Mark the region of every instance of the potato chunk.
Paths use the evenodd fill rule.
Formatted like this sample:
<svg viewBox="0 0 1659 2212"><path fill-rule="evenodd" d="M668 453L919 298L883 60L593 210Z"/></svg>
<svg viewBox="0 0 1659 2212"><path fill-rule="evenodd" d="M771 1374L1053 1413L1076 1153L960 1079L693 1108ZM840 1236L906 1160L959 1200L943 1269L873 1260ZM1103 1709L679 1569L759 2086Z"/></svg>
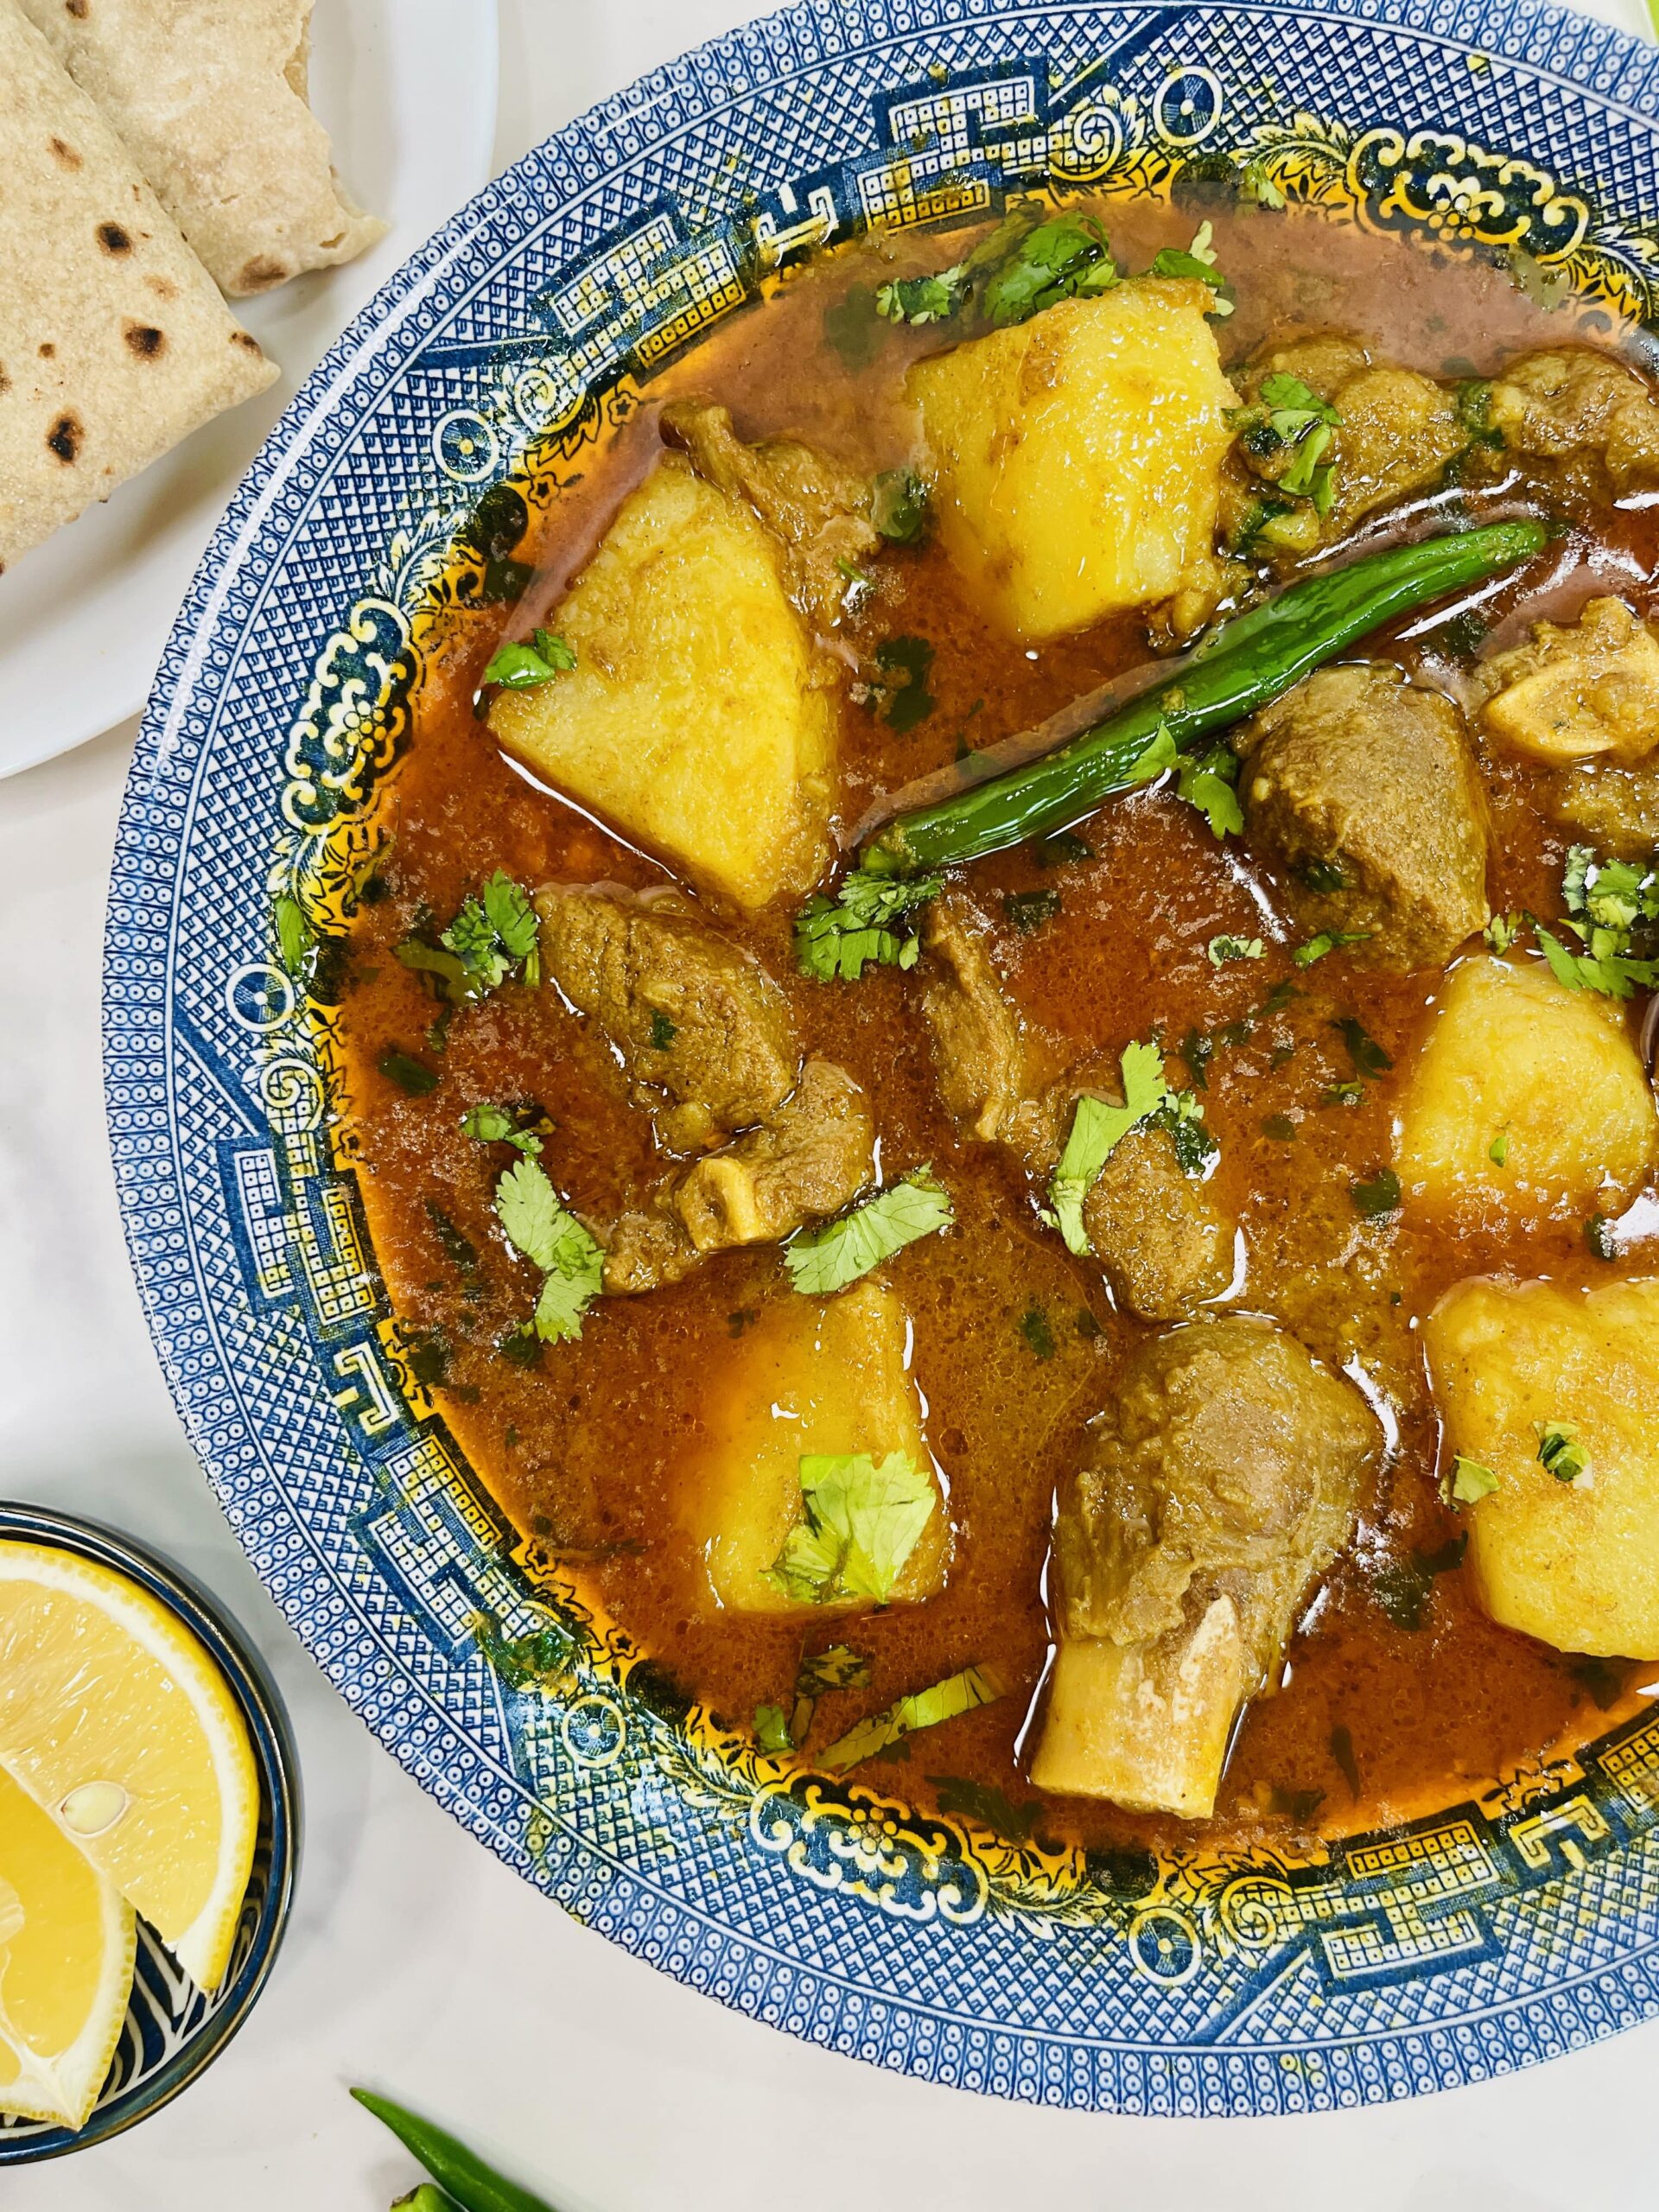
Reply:
<svg viewBox="0 0 1659 2212"><path fill-rule="evenodd" d="M913 367L906 389L918 405L935 480L939 534L949 556L989 610L1017 636L1039 640L1082 627L1113 613L1171 597L1188 570L1212 554L1220 465L1231 435L1224 411L1235 404L1205 311L1213 296L1205 286L1187 281L1138 280L1090 300L1065 301L1018 327L995 332Z"/></svg>
<svg viewBox="0 0 1659 2212"><path fill-rule="evenodd" d="M799 1470L803 1455L864 1453L877 1460L900 1452L923 1473L934 1467L923 1432L918 1393L906 1366L907 1316L896 1294L880 1283L867 1281L826 1301L791 1294L767 1306L711 1376L702 1442L685 1490L681 1517L703 1547L710 1605L743 1612L814 1612L828 1609L791 1595L766 1578L804 1510ZM943 1497L894 1585L894 1602L922 1600L941 1589L950 1538Z"/></svg>
<svg viewBox="0 0 1659 2212"><path fill-rule="evenodd" d="M777 545L744 499L702 480L682 455L668 454L625 503L586 569L550 621L578 653L575 671L531 690L499 692L490 708L490 728L511 753L688 876L696 887L751 910L810 887L827 859L833 739L832 702L810 639L784 588Z"/></svg>
<svg viewBox="0 0 1659 2212"><path fill-rule="evenodd" d="M1554 764L1609 755L1627 762L1644 758L1659 744L1659 644L1650 629L1618 600L1605 596L1588 602L1572 628L1541 621L1533 626L1532 642L1489 660L1479 673L1489 696L1482 715L1487 729L1514 749Z"/></svg>
<svg viewBox="0 0 1659 2212"><path fill-rule="evenodd" d="M1568 1651L1638 1658L1659 1658L1659 1280L1615 1283L1586 1294L1542 1282L1512 1284L1478 1279L1459 1285L1440 1301L1427 1325L1427 1348L1449 1449L1491 1470L1497 1486L1471 1506L1469 1560L1480 1602L1494 1619ZM1570 1484L1557 1479L1537 1457L1543 1425L1569 1424L1585 1468Z"/></svg>
<svg viewBox="0 0 1659 2212"><path fill-rule="evenodd" d="M1652 1095L1620 1007L1595 994L1568 992L1539 963L1512 963L1481 955L1459 963L1414 1071L1404 1102L1395 1166L1409 1193L1433 1208L1458 1213L1491 1208L1506 1213L1614 1211L1640 1187L1654 1164L1659 1128Z"/></svg>

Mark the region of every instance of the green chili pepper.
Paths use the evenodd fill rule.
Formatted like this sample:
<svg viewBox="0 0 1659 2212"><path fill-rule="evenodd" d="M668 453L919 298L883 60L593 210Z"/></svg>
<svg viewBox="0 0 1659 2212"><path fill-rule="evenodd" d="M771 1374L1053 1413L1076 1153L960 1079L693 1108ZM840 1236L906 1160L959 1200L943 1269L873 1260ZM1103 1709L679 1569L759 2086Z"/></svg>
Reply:
<svg viewBox="0 0 1659 2212"><path fill-rule="evenodd" d="M423 2183L397 2201L391 2209L391 2212L457 2212L454 2200L432 2183Z"/></svg>
<svg viewBox="0 0 1659 2212"><path fill-rule="evenodd" d="M552 2207L491 2169L450 2134L391 2101L360 2088L352 2088L351 2095L383 2121L464 2212L555 2212Z"/></svg>
<svg viewBox="0 0 1659 2212"><path fill-rule="evenodd" d="M1360 638L1402 613L1531 557L1546 543L1547 531L1536 521L1516 519L1389 549L1298 583L1227 625L1183 667L1055 753L885 824L861 847L858 866L868 874L906 877L970 860L1072 824L1108 796L1145 779L1158 762L1153 749L1166 730L1175 751L1183 751L1268 703Z"/></svg>

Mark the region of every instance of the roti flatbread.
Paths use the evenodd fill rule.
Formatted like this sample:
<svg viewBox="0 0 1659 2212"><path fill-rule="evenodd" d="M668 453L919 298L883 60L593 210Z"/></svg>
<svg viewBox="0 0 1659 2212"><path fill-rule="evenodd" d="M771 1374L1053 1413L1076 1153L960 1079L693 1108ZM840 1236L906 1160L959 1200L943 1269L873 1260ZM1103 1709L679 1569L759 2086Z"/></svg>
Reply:
<svg viewBox="0 0 1659 2212"><path fill-rule="evenodd" d="M21 0L70 73L102 106L181 231L226 295L242 296L265 290L306 270L351 260L384 234L386 226L344 195L332 167L329 137L306 103L311 0Z"/></svg>
<svg viewBox="0 0 1659 2212"><path fill-rule="evenodd" d="M216 414L265 388L279 372L233 317L92 99L71 80L12 0L0 0L0 567L77 515Z"/></svg>

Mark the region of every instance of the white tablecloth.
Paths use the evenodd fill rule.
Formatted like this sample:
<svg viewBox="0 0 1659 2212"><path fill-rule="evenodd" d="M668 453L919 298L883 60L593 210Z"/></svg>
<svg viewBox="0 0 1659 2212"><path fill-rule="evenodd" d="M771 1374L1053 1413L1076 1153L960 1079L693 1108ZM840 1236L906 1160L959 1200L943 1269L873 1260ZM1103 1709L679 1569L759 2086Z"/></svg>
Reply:
<svg viewBox="0 0 1659 2212"><path fill-rule="evenodd" d="M161 1383L125 1262L104 1139L98 1043L99 944L109 857L133 729L0 785L0 1493L93 1514L152 1539L216 1591L258 1638L289 1704L306 1781L307 1848L294 1922L273 1984L230 2051L172 2107L113 2144L0 2179L4 2212L378 2212L416 2177L389 2138L345 2096L346 2083L366 2081L452 2124L568 2212L845 2212L849 2206L991 2212L1044 2203L1084 2212L1564 2212L1655 2202L1650 2067L1659 2070L1659 2024L1504 2082L1389 2110L1290 2120L1142 2123L1014 2107L922 2084L812 2050L704 2000L583 1929L499 1864L416 1789L334 1695L263 1592L213 1503ZM754 12L743 0L505 0L499 163L645 69ZM1602 0L1592 11L1641 29L1637 0Z"/></svg>

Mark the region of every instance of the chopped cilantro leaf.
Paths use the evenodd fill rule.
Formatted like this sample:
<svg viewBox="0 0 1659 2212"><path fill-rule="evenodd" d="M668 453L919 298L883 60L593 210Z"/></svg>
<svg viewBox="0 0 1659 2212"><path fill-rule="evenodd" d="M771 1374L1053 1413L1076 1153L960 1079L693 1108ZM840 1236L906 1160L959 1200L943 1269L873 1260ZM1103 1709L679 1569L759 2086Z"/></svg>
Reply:
<svg viewBox="0 0 1659 2212"><path fill-rule="evenodd" d="M1371 1179L1351 1183L1351 1192L1356 1211L1364 1218L1377 1218L1394 1213L1400 1208L1402 1188L1398 1176L1392 1168L1383 1167Z"/></svg>
<svg viewBox="0 0 1659 2212"><path fill-rule="evenodd" d="M496 1216L510 1243L543 1272L545 1278L534 1315L535 1333L543 1340L573 1339L581 1336L582 1313L602 1287L603 1251L588 1230L563 1207L546 1173L534 1160L522 1159L503 1173L496 1186Z"/></svg>
<svg viewBox="0 0 1659 2212"><path fill-rule="evenodd" d="M499 869L475 894L468 897L435 947L414 938L397 946L397 957L404 965L431 975L452 1002L480 997L495 989L521 967L524 982L533 987L540 982L539 919L525 890Z"/></svg>
<svg viewBox="0 0 1659 2212"><path fill-rule="evenodd" d="M1486 925L1484 933L1484 939L1491 950L1500 956L1507 952L1515 943L1524 927L1524 918L1518 914L1494 914Z"/></svg>
<svg viewBox="0 0 1659 2212"><path fill-rule="evenodd" d="M798 1236L785 1249L784 1257L796 1290L804 1294L830 1295L859 1279L911 1243L949 1227L955 1217L950 1195L925 1166L875 1195L823 1229Z"/></svg>
<svg viewBox="0 0 1659 2212"><path fill-rule="evenodd" d="M926 687L936 650L926 639L903 634L885 639L874 654L876 669L889 680L880 686L883 718L894 731L906 734L915 728L933 712L937 701Z"/></svg>
<svg viewBox="0 0 1659 2212"><path fill-rule="evenodd" d="M1558 1482L1571 1485L1586 1471L1587 1458L1583 1447L1577 1440L1574 1425L1555 1420L1536 1424L1540 1440L1537 1459Z"/></svg>
<svg viewBox="0 0 1659 2212"><path fill-rule="evenodd" d="M532 1128L521 1128L513 1116L504 1106L480 1103L464 1117L461 1125L464 1133L477 1141L484 1143L505 1142L513 1146L526 1156L538 1156L543 1148L543 1136Z"/></svg>
<svg viewBox="0 0 1659 2212"><path fill-rule="evenodd" d="M1374 933L1367 931L1331 931L1321 932L1293 950L1292 959L1298 967L1305 968L1313 964L1334 950L1368 941Z"/></svg>
<svg viewBox="0 0 1659 2212"><path fill-rule="evenodd" d="M1233 313L1233 302L1224 296L1228 289L1227 281L1215 267L1216 253L1212 243L1212 225L1207 221L1202 224L1187 249L1163 248L1154 256L1147 274L1158 278L1194 279L1210 286L1217 296L1208 312L1220 318Z"/></svg>
<svg viewBox="0 0 1659 2212"><path fill-rule="evenodd" d="M1346 1015L1330 1026L1342 1036L1356 1072L1362 1076L1376 1077L1389 1071L1393 1065L1391 1058L1381 1046L1369 1035L1357 1018Z"/></svg>
<svg viewBox="0 0 1659 2212"><path fill-rule="evenodd" d="M979 309L988 321L999 327L1020 322L1063 299L1095 295L1116 286L1120 276L1103 228L1094 216L1070 212L1029 228L979 288Z"/></svg>
<svg viewBox="0 0 1659 2212"><path fill-rule="evenodd" d="M886 1712L859 1723L821 1753L817 1763L832 1772L842 1772L897 1743L902 1737L943 1723L1001 1698L1004 1694L1003 1683L990 1668L972 1666L923 1691L901 1699Z"/></svg>
<svg viewBox="0 0 1659 2212"><path fill-rule="evenodd" d="M929 490L926 481L913 471L902 468L880 472L873 480L869 518L879 535L890 542L906 544L917 543L923 534L927 520Z"/></svg>
<svg viewBox="0 0 1659 2212"><path fill-rule="evenodd" d="M1113 1150L1124 1136L1162 1106L1167 1094L1162 1052L1155 1044L1133 1042L1123 1050L1120 1062L1124 1096L1119 1106L1085 1094L1077 1100L1065 1146L1051 1182L1049 1198L1054 1220L1070 1251L1086 1256L1093 1249L1082 1218L1084 1201Z"/></svg>
<svg viewBox="0 0 1659 2212"><path fill-rule="evenodd" d="M1481 1463L1459 1454L1455 1456L1446 1491L1447 1502L1458 1507L1476 1503L1498 1489L1498 1478L1492 1470Z"/></svg>
<svg viewBox="0 0 1659 2212"><path fill-rule="evenodd" d="M1501 1130L1491 1141L1488 1147L1488 1157L1494 1165L1502 1167L1507 1162L1510 1143L1508 1130Z"/></svg>
<svg viewBox="0 0 1659 2212"><path fill-rule="evenodd" d="M1021 933L1030 934L1061 912L1062 898L1059 891L1051 888L1039 888L1004 895L1004 910L1010 923Z"/></svg>
<svg viewBox="0 0 1659 2212"><path fill-rule="evenodd" d="M1338 861L1323 858L1311 858L1303 862L1300 870L1301 880L1306 887L1316 893L1327 895L1338 893L1349 887L1348 877Z"/></svg>
<svg viewBox="0 0 1659 2212"><path fill-rule="evenodd" d="M757 1744L761 1750L772 1754L785 1754L796 1748L787 1718L782 1707L772 1705L760 1705L754 1709L753 1726Z"/></svg>
<svg viewBox="0 0 1659 2212"><path fill-rule="evenodd" d="M575 669L578 662L575 650L564 640L541 628L536 629L531 644L518 640L503 642L485 668L482 683L512 690L535 688Z"/></svg>
<svg viewBox="0 0 1659 2212"><path fill-rule="evenodd" d="M890 323L921 326L945 320L954 315L965 296L967 265L964 262L938 273L889 281L877 289L874 303L876 315Z"/></svg>
<svg viewBox="0 0 1659 2212"><path fill-rule="evenodd" d="M796 1679L797 1696L817 1697L839 1689L866 1687L871 1680L871 1666L868 1658L845 1643L836 1643L820 1653L803 1656Z"/></svg>
<svg viewBox="0 0 1659 2212"><path fill-rule="evenodd" d="M677 1027L664 1011L657 1009L652 1013L649 1037L652 1048L658 1051L665 1051L671 1047L678 1033Z"/></svg>
<svg viewBox="0 0 1659 2212"><path fill-rule="evenodd" d="M1250 160L1238 171L1237 188L1240 199L1270 210L1282 210L1287 204L1286 194L1273 178L1262 160Z"/></svg>
<svg viewBox="0 0 1659 2212"><path fill-rule="evenodd" d="M281 894L274 900L273 917L282 965L288 975L296 981L302 981L309 957L316 944L317 933L302 907L289 895Z"/></svg>
<svg viewBox="0 0 1659 2212"><path fill-rule="evenodd" d="M439 1072L399 1048L391 1047L382 1052L376 1063L378 1072L395 1084L409 1096L416 1097L429 1095L436 1087L440 1080Z"/></svg>
<svg viewBox="0 0 1659 2212"><path fill-rule="evenodd" d="M1262 939L1222 934L1212 937L1207 946L1207 957L1212 966L1218 967L1229 962L1242 960L1258 960L1265 957L1265 947Z"/></svg>
<svg viewBox="0 0 1659 2212"><path fill-rule="evenodd" d="M798 1465L804 1516L792 1529L766 1578L791 1598L817 1604L867 1598L885 1605L938 1507L938 1494L931 1472L919 1469L900 1451L877 1462L869 1455L803 1455Z"/></svg>
<svg viewBox="0 0 1659 2212"><path fill-rule="evenodd" d="M1177 796L1202 811L1217 839L1243 830L1243 817L1235 786L1238 772L1238 760L1228 747L1220 744L1198 755L1183 756L1177 766Z"/></svg>
<svg viewBox="0 0 1659 2212"><path fill-rule="evenodd" d="M1029 849L1038 867L1046 868L1094 858L1094 849L1071 830L1063 830L1033 841Z"/></svg>
<svg viewBox="0 0 1659 2212"><path fill-rule="evenodd" d="M1041 1307L1033 1303L1022 1315L1019 1325L1021 1335L1027 1347L1039 1360L1046 1361L1054 1357L1057 1347L1052 1327Z"/></svg>
<svg viewBox="0 0 1659 2212"><path fill-rule="evenodd" d="M937 876L906 880L854 870L844 879L835 899L815 893L801 909L795 922L795 948L801 973L819 981L856 981L868 963L912 969L919 956L919 941L912 928L902 932L893 925L939 893L944 880Z"/></svg>
<svg viewBox="0 0 1659 2212"><path fill-rule="evenodd" d="M1618 1257L1618 1243L1613 1225L1604 1214L1597 1212L1588 1217L1584 1225L1584 1233L1586 1247L1593 1256L1603 1261L1613 1261Z"/></svg>
<svg viewBox="0 0 1659 2212"><path fill-rule="evenodd" d="M1402 1558L1388 1560L1373 1569L1370 1577L1372 1593L1382 1611L1395 1626L1410 1631L1421 1629L1436 1576L1456 1570L1464 1557L1468 1538L1461 1536L1433 1552L1414 1552Z"/></svg>

